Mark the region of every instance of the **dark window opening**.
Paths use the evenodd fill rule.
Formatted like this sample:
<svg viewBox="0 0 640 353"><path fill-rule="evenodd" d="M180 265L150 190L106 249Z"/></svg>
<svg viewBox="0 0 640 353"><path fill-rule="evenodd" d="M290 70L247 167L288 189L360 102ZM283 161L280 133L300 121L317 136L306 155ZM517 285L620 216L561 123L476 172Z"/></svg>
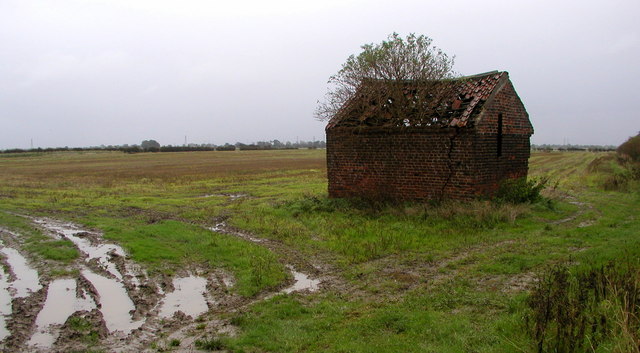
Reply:
<svg viewBox="0 0 640 353"><path fill-rule="evenodd" d="M501 157L502 155L503 125L503 117L501 113L499 115L498 113L497 132L497 157Z"/></svg>

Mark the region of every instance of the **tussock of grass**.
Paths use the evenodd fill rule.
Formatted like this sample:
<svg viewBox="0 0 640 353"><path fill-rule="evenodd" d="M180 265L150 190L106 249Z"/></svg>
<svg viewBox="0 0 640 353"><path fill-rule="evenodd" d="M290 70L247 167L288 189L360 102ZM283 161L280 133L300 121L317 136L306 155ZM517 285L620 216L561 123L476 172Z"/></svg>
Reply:
<svg viewBox="0 0 640 353"><path fill-rule="evenodd" d="M60 261L64 263L70 263L79 257L79 253L74 244L70 241L65 239L66 240L54 240L30 242L26 245L26 249L41 256L46 259L51 260Z"/></svg>
<svg viewBox="0 0 640 353"><path fill-rule="evenodd" d="M216 351L225 349L226 347L224 343L225 342L218 338L207 338L203 339L196 339L195 344L196 348L203 350L210 351Z"/></svg>
<svg viewBox="0 0 640 353"><path fill-rule="evenodd" d="M94 326L92 322L83 317L79 316L72 316L68 318L66 323L73 332L74 330L74 335L80 338L81 341L87 344L96 344L100 339L100 334Z"/></svg>

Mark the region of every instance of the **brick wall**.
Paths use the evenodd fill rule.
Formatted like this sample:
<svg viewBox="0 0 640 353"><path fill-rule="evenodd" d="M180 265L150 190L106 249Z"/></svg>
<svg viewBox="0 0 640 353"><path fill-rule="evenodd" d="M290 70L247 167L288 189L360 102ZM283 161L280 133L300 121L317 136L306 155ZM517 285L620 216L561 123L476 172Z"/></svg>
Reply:
<svg viewBox="0 0 640 353"><path fill-rule="evenodd" d="M492 194L498 187L500 182L506 178L513 178L526 177L528 172L528 162L530 155L530 135L533 134L533 129L526 111L511 82L507 80L503 86L498 88L495 93L485 105L481 114L476 120L475 129L477 133L474 145L476 170L478 171L476 188L479 194ZM502 144L498 143L498 115L502 115ZM501 145L501 153L498 153L498 145Z"/></svg>
<svg viewBox="0 0 640 353"><path fill-rule="evenodd" d="M415 128L335 127L327 130L327 160L330 197L361 197L379 199L410 200L469 199L482 195L491 195L504 178L523 177L527 175L530 150L529 137L533 131L526 112L511 83L507 81L486 104L474 127L456 128ZM502 133L499 139L498 114L502 114ZM502 147L498 154L498 145Z"/></svg>
<svg viewBox="0 0 640 353"><path fill-rule="evenodd" d="M327 132L327 156L330 197L348 197L389 198L399 200L418 200L439 199L443 194L453 194L465 199L473 195L474 175L472 168L473 152L472 148L473 136L465 130L445 129L420 131L403 129L389 129L382 131L367 131L354 128L335 128Z"/></svg>

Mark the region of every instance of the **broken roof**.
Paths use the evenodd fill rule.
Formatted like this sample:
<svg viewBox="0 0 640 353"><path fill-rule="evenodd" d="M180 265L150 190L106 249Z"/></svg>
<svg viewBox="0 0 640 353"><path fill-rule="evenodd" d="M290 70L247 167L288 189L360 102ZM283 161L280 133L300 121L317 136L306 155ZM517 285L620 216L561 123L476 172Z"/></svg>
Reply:
<svg viewBox="0 0 640 353"><path fill-rule="evenodd" d="M335 127L363 127L367 126L390 127L394 126L437 127L461 127L472 126L480 113L484 104L491 98L492 94L508 80L508 72L493 71L476 75L447 80L418 82L414 81L391 81L371 80L362 84L355 94L328 123L327 129Z"/></svg>

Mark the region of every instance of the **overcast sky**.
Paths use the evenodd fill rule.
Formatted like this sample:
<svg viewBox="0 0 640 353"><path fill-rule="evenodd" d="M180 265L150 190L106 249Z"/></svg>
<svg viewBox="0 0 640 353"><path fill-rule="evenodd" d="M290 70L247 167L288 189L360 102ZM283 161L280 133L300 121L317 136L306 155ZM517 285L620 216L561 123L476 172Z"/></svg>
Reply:
<svg viewBox="0 0 640 353"><path fill-rule="evenodd" d="M154 139L164 145L190 143L254 142L260 140L324 140L324 125L312 116L318 100L324 97L329 76L338 71L348 55L359 53L362 43L379 43L392 32L424 34L434 39L434 44L456 58L455 71L465 75L495 70L507 70L535 126L532 143L619 144L640 130L638 109L640 90L640 0L526 1L454 1L242 0L224 1L202 0L0 0L0 149L19 148L39 147L138 144L145 139Z"/></svg>

